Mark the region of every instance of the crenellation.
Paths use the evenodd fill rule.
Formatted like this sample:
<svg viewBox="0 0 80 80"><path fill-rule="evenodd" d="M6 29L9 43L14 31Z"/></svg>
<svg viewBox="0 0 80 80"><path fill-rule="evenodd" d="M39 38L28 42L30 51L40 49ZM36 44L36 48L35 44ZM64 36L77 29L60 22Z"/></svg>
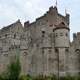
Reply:
<svg viewBox="0 0 80 80"><path fill-rule="evenodd" d="M26 29L30 24L29 20L28 22L27 20L24 24L24 28Z"/></svg>

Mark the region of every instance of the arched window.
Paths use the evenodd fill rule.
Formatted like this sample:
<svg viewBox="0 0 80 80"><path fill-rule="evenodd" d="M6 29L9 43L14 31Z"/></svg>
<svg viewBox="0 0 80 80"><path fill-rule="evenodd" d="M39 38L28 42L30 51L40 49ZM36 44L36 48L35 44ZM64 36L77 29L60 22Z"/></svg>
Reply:
<svg viewBox="0 0 80 80"><path fill-rule="evenodd" d="M42 37L44 37L45 33L45 31L42 31Z"/></svg>
<svg viewBox="0 0 80 80"><path fill-rule="evenodd" d="M78 54L80 54L80 49L76 49L75 52Z"/></svg>
<svg viewBox="0 0 80 80"><path fill-rule="evenodd" d="M62 21L61 24L65 25L64 21L63 23Z"/></svg>
<svg viewBox="0 0 80 80"><path fill-rule="evenodd" d="M80 70L80 64L79 64L80 62L80 49L76 49L75 52L77 56L77 60L79 65L78 65L78 70ZM80 74L80 71L77 73Z"/></svg>

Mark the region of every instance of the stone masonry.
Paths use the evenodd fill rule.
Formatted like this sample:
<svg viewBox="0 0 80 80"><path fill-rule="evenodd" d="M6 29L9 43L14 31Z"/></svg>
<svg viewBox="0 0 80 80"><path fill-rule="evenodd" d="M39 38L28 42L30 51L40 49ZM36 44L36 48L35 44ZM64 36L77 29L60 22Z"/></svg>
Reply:
<svg viewBox="0 0 80 80"><path fill-rule="evenodd" d="M50 7L48 11L42 16L38 18L33 22L31 23L28 21L24 23L24 27L21 23L20 20L19 20L12 24L2 28L0 31L0 73L2 73L7 67L7 66L10 62L11 61L15 60L17 54L19 56L21 65L21 70L22 70L21 74L28 74L36 76L37 75L45 75L56 74L57 76L58 72L60 76L69 74L74 75L76 75L80 73L80 37L80 32L76 33L73 34L73 40L74 41L70 42L70 27L69 29L70 20L69 18L70 16L67 12L65 16L64 16L59 13L58 14L58 10L56 6L52 7Z"/></svg>

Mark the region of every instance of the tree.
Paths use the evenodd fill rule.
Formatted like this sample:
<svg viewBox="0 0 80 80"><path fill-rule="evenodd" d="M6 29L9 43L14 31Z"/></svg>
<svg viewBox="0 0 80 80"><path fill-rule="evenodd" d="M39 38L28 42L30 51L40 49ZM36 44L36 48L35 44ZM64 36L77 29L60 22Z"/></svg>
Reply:
<svg viewBox="0 0 80 80"><path fill-rule="evenodd" d="M15 61L11 62L8 68L8 79L11 80L18 80L19 79L20 71L21 73L21 68L19 59L18 57Z"/></svg>

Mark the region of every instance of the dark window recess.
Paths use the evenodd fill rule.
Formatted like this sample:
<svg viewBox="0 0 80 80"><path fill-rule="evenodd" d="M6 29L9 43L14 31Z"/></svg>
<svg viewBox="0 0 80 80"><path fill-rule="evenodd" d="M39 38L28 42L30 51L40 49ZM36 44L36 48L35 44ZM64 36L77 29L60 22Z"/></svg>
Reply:
<svg viewBox="0 0 80 80"><path fill-rule="evenodd" d="M42 54L44 54L44 49L42 49Z"/></svg>
<svg viewBox="0 0 80 80"><path fill-rule="evenodd" d="M50 52L51 52L51 49L47 50Z"/></svg>
<svg viewBox="0 0 80 80"><path fill-rule="evenodd" d="M63 33L60 33L60 36L63 36Z"/></svg>
<svg viewBox="0 0 80 80"><path fill-rule="evenodd" d="M52 27L54 25L52 24L48 26Z"/></svg>
<svg viewBox="0 0 80 80"><path fill-rule="evenodd" d="M6 39L7 38L7 34L5 34Z"/></svg>
<svg viewBox="0 0 80 80"><path fill-rule="evenodd" d="M48 20L45 21L48 22Z"/></svg>
<svg viewBox="0 0 80 80"><path fill-rule="evenodd" d="M10 46L9 49L10 50L11 50Z"/></svg>
<svg viewBox="0 0 80 80"><path fill-rule="evenodd" d="M49 50L48 50L50 54L52 50L50 48Z"/></svg>
<svg viewBox="0 0 80 80"><path fill-rule="evenodd" d="M55 49L55 52L58 53L59 53L59 51L56 47Z"/></svg>
<svg viewBox="0 0 80 80"><path fill-rule="evenodd" d="M42 31L42 34L46 33L44 32L46 31Z"/></svg>
<svg viewBox="0 0 80 80"><path fill-rule="evenodd" d="M80 49L76 49L75 52L78 54L80 54Z"/></svg>
<svg viewBox="0 0 80 80"><path fill-rule="evenodd" d="M44 37L45 33L45 31L42 31L42 37Z"/></svg>
<svg viewBox="0 0 80 80"><path fill-rule="evenodd" d="M68 33L66 33L66 36L68 36Z"/></svg>
<svg viewBox="0 0 80 80"><path fill-rule="evenodd" d="M8 54L4 54L5 57L8 57Z"/></svg>
<svg viewBox="0 0 80 80"><path fill-rule="evenodd" d="M69 49L65 49L66 52L69 52Z"/></svg>
<svg viewBox="0 0 80 80"><path fill-rule="evenodd" d="M77 73L80 75L80 72Z"/></svg>
<svg viewBox="0 0 80 80"><path fill-rule="evenodd" d="M55 36L56 37L59 35L56 33Z"/></svg>
<svg viewBox="0 0 80 80"><path fill-rule="evenodd" d="M42 34L42 37L44 37L44 34Z"/></svg>
<svg viewBox="0 0 80 80"><path fill-rule="evenodd" d="M66 25L64 24L66 23L62 22L63 25Z"/></svg>
<svg viewBox="0 0 80 80"><path fill-rule="evenodd" d="M52 63L54 62L54 59L50 57L48 60Z"/></svg>
<svg viewBox="0 0 80 80"><path fill-rule="evenodd" d="M16 38L16 34L14 34L14 40Z"/></svg>
<svg viewBox="0 0 80 80"><path fill-rule="evenodd" d="M37 47L39 47L39 44L36 44Z"/></svg>
<svg viewBox="0 0 80 80"><path fill-rule="evenodd" d="M0 50L2 50L2 47L0 47Z"/></svg>

